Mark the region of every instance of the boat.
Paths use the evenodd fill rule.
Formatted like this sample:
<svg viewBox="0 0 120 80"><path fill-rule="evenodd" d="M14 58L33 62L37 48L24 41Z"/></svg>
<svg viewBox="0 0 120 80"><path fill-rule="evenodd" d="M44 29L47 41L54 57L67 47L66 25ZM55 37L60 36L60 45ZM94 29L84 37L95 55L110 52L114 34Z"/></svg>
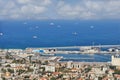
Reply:
<svg viewBox="0 0 120 80"><path fill-rule="evenodd" d="M4 33L0 33L0 36L4 35L2 34Z"/></svg>
<svg viewBox="0 0 120 80"><path fill-rule="evenodd" d="M75 35L79 34L76 32L71 33L74 35Z"/></svg>
<svg viewBox="0 0 120 80"><path fill-rule="evenodd" d="M37 36L33 36L33 38L39 38Z"/></svg>

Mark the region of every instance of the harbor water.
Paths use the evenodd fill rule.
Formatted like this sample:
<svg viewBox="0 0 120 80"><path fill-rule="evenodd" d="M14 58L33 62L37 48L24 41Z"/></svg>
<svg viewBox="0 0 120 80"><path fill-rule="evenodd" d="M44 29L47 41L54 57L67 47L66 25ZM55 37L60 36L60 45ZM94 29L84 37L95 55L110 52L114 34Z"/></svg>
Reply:
<svg viewBox="0 0 120 80"><path fill-rule="evenodd" d="M100 53L96 54L76 54L72 53L74 54L55 54L55 56L62 56L63 58L59 61L67 61L80 62L110 62L111 60L111 55L113 54L98 54Z"/></svg>

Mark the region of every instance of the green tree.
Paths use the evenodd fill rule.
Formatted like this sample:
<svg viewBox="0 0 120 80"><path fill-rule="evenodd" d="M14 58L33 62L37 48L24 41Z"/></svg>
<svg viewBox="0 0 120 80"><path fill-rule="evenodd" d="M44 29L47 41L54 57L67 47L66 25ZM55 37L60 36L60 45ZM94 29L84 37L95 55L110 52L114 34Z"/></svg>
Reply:
<svg viewBox="0 0 120 80"><path fill-rule="evenodd" d="M28 76L23 77L28 79L30 77Z"/></svg>
<svg viewBox="0 0 120 80"><path fill-rule="evenodd" d="M14 73L14 70L12 69L8 69L8 72L13 73Z"/></svg>
<svg viewBox="0 0 120 80"><path fill-rule="evenodd" d="M91 69L91 67L89 67L85 69L85 73L88 73Z"/></svg>
<svg viewBox="0 0 120 80"><path fill-rule="evenodd" d="M53 77L49 80L57 80L55 79L57 78Z"/></svg>
<svg viewBox="0 0 120 80"><path fill-rule="evenodd" d="M4 74L6 71L6 69L2 68L1 70Z"/></svg>
<svg viewBox="0 0 120 80"><path fill-rule="evenodd" d="M120 74L120 70L116 69L114 73L115 74Z"/></svg>
<svg viewBox="0 0 120 80"><path fill-rule="evenodd" d="M20 61L21 64L25 64L26 63L26 59L24 58L23 57Z"/></svg>
<svg viewBox="0 0 120 80"><path fill-rule="evenodd" d="M116 66L109 66L109 68L115 70L116 68Z"/></svg>
<svg viewBox="0 0 120 80"><path fill-rule="evenodd" d="M4 77L2 77L2 80L6 80L6 78Z"/></svg>
<svg viewBox="0 0 120 80"><path fill-rule="evenodd" d="M1 62L0 65L1 66L2 66Z"/></svg>
<svg viewBox="0 0 120 80"><path fill-rule="evenodd" d="M0 57L0 60L2 60L2 57Z"/></svg>
<svg viewBox="0 0 120 80"><path fill-rule="evenodd" d="M102 77L98 77L98 80L102 80Z"/></svg>
<svg viewBox="0 0 120 80"><path fill-rule="evenodd" d="M9 64L4 67L11 67L11 65Z"/></svg>
<svg viewBox="0 0 120 80"><path fill-rule="evenodd" d="M6 59L10 59L10 56L8 55L5 56Z"/></svg>
<svg viewBox="0 0 120 80"><path fill-rule="evenodd" d="M34 70L28 67L27 73L28 72L33 72Z"/></svg>
<svg viewBox="0 0 120 80"><path fill-rule="evenodd" d="M39 59L38 63L41 64L42 63Z"/></svg>
<svg viewBox="0 0 120 80"><path fill-rule="evenodd" d="M33 80L37 80L35 77Z"/></svg>
<svg viewBox="0 0 120 80"><path fill-rule="evenodd" d="M45 60L44 65L48 65L48 63L50 62L46 61Z"/></svg>
<svg viewBox="0 0 120 80"><path fill-rule="evenodd" d="M59 78L63 78L63 74L59 74L58 77Z"/></svg>

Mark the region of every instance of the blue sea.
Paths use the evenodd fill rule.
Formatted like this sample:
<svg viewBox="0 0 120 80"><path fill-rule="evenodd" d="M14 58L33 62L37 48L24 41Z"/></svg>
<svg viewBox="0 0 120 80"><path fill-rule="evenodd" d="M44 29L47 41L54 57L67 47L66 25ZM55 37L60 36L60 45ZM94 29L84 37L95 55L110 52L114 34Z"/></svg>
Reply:
<svg viewBox="0 0 120 80"><path fill-rule="evenodd" d="M76 54L72 53L74 54L55 54L55 56L62 56L63 58L59 61L67 61L80 62L111 62L111 54L99 54L101 53L93 54Z"/></svg>
<svg viewBox="0 0 120 80"><path fill-rule="evenodd" d="M27 20L25 21L0 21L0 33L2 33L0 36L0 48L21 48L23 49L27 47L46 47L71 46L91 45L94 43L94 45L103 44L120 44L120 24L119 20L99 20L95 20L91 21L87 20L82 21L80 20L50 20L32 21Z"/></svg>
<svg viewBox="0 0 120 80"><path fill-rule="evenodd" d="M27 20L25 21L0 21L0 48L19 48L23 49L29 47L51 47L70 46L79 46L92 45L94 42L94 45L100 45L98 44L104 45L108 45L106 44L113 45L111 44L117 45L115 44L120 44L120 24L119 20L97 20L93 21L85 20L84 21L78 20L50 20L32 21ZM96 61L99 62L106 62L111 61L111 55L107 54L107 55L100 54L90 55L86 54L86 55L79 54L81 55L75 54L68 54L70 55L64 54L58 54L55 56L61 56L65 57L61 60L64 61L68 61L73 60L71 61L92 62ZM85 59L86 57L89 58L93 58L91 59ZM73 59L74 58L76 59ZM82 58L84 59L81 59Z"/></svg>

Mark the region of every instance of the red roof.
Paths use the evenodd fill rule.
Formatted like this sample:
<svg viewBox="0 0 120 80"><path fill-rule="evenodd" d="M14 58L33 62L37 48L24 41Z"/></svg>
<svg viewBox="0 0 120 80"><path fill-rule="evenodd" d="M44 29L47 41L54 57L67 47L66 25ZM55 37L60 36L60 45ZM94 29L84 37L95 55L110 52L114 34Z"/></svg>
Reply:
<svg viewBox="0 0 120 80"><path fill-rule="evenodd" d="M47 79L43 77L38 80L47 80Z"/></svg>
<svg viewBox="0 0 120 80"><path fill-rule="evenodd" d="M54 72L53 75L57 75L61 73L58 72Z"/></svg>

